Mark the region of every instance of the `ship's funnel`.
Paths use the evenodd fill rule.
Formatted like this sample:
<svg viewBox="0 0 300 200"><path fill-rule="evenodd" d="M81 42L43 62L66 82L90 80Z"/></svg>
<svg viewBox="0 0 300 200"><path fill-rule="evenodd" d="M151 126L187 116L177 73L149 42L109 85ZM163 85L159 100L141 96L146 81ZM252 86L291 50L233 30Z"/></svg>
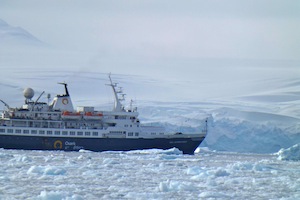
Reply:
<svg viewBox="0 0 300 200"><path fill-rule="evenodd" d="M65 94L59 95L58 95L54 98L52 103L51 105L54 110L68 111L73 112L74 110L74 109L69 93L67 88L67 84L65 83L58 83L64 85L65 89Z"/></svg>

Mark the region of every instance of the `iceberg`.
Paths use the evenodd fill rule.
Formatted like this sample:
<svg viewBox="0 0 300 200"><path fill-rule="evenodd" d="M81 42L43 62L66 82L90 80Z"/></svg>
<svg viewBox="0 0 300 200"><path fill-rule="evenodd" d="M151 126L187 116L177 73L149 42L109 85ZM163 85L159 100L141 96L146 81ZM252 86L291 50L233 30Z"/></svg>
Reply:
<svg viewBox="0 0 300 200"><path fill-rule="evenodd" d="M296 144L291 147L286 149L283 148L279 150L277 154L278 156L278 160L286 160L299 161L300 159L300 144Z"/></svg>

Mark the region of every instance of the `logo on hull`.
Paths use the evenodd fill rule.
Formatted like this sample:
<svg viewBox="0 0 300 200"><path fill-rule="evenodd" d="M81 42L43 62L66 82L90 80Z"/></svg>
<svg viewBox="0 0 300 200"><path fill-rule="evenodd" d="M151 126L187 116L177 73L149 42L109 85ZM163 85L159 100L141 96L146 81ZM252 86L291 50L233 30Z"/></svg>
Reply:
<svg viewBox="0 0 300 200"><path fill-rule="evenodd" d="M54 149L62 149L63 146L62 141L58 140L57 139L54 143Z"/></svg>

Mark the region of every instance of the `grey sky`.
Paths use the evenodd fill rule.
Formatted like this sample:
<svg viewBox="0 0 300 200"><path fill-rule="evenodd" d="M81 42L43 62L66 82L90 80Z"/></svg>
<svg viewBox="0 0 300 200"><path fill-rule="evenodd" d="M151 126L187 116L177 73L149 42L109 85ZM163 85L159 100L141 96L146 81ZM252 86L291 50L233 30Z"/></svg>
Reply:
<svg viewBox="0 0 300 200"><path fill-rule="evenodd" d="M266 0L258 0L244 1L236 0L172 1L128 1L64 0L28 1L1 0L0 5L0 18L15 26L20 26L27 30L40 39L55 46L84 51L98 52L106 56L135 57L153 59L185 58L183 59L204 58L273 59L299 59L300 51L300 1Z"/></svg>

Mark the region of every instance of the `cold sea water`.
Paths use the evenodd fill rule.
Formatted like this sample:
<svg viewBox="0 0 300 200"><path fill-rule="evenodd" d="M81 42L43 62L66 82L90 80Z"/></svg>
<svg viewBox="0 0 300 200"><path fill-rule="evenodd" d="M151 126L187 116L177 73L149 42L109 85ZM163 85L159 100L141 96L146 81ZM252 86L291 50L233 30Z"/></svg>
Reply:
<svg viewBox="0 0 300 200"><path fill-rule="evenodd" d="M119 152L104 152L100 153L85 151L76 152L46 151L0 150L0 200L21 199L43 199L52 200L63 199L67 200L96 199L225 199L281 199L285 200L300 199L300 166L298 161L281 161L276 154L246 154L211 151L205 148L193 155L184 155L176 149L164 150L154 150Z"/></svg>

